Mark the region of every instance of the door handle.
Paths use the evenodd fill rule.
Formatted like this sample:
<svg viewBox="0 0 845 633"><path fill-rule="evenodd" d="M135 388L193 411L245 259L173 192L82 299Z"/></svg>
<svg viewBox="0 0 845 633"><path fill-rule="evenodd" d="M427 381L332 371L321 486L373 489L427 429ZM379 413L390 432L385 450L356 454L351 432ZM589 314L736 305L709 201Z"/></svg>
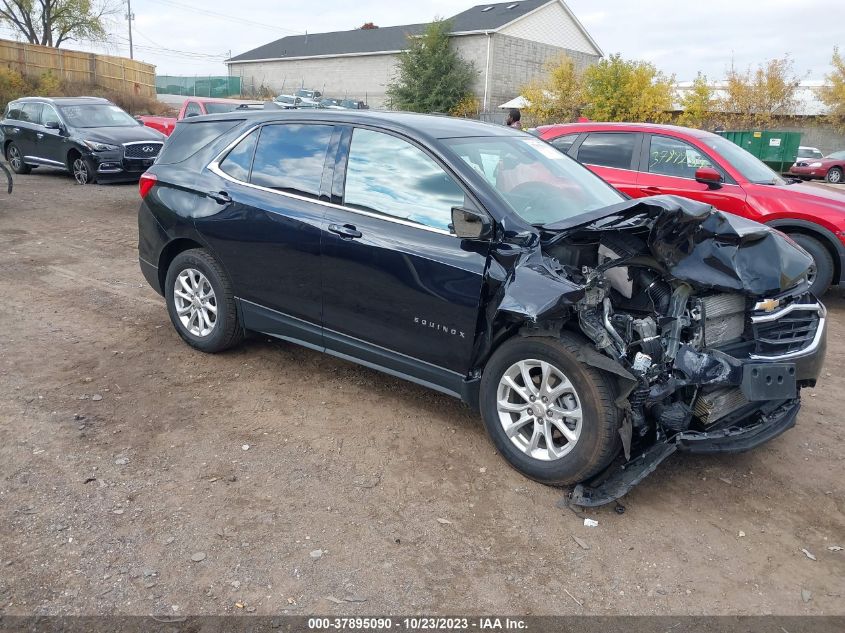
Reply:
<svg viewBox="0 0 845 633"><path fill-rule="evenodd" d="M662 193L662 191L659 187L648 186L643 188L643 191L648 194L657 195Z"/></svg>
<svg viewBox="0 0 845 633"><path fill-rule="evenodd" d="M343 225L331 224L327 227L329 231L338 235L342 238L349 238L349 239L362 237L362 233L356 229L355 225L347 224Z"/></svg>
<svg viewBox="0 0 845 633"><path fill-rule="evenodd" d="M227 192L223 191L216 192L208 192L206 195L213 200L222 205L224 205L232 203L232 198Z"/></svg>
<svg viewBox="0 0 845 633"><path fill-rule="evenodd" d="M16 127L12 129L13 134L14 133L17 134L21 132L21 129L18 127Z"/></svg>
<svg viewBox="0 0 845 633"><path fill-rule="evenodd" d="M44 136L44 134L39 132L36 135L38 139L42 139Z"/></svg>

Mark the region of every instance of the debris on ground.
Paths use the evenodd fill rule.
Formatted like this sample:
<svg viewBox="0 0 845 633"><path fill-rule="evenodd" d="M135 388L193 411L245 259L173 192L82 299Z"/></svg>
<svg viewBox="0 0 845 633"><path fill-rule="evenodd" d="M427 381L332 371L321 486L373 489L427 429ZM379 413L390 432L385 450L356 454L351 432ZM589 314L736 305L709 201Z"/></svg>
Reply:
<svg viewBox="0 0 845 633"><path fill-rule="evenodd" d="M436 519L438 523L446 525L448 525L452 523L450 520L443 518L439 518L439 517Z"/></svg>
<svg viewBox="0 0 845 633"><path fill-rule="evenodd" d="M809 551L805 548L801 548L801 550L805 555L805 556L811 560L816 561L817 559L815 555L814 555Z"/></svg>
<svg viewBox="0 0 845 633"><path fill-rule="evenodd" d="M803 602L806 603L810 602L812 598L812 592L806 589L802 589L801 592L801 597Z"/></svg>
<svg viewBox="0 0 845 633"><path fill-rule="evenodd" d="M578 546L585 550L590 550L591 546L585 541L576 536L572 535L573 540L578 544Z"/></svg>
<svg viewBox="0 0 845 633"><path fill-rule="evenodd" d="M587 527L596 527L599 525L598 521L592 519L586 518L584 520L584 526Z"/></svg>
<svg viewBox="0 0 845 633"><path fill-rule="evenodd" d="M191 560L195 562L200 562L206 559L206 553L204 552L197 552L193 554L192 553Z"/></svg>
<svg viewBox="0 0 845 633"><path fill-rule="evenodd" d="M317 550L312 550L309 555L314 560L318 560L322 557L324 553L322 549L315 549Z"/></svg>

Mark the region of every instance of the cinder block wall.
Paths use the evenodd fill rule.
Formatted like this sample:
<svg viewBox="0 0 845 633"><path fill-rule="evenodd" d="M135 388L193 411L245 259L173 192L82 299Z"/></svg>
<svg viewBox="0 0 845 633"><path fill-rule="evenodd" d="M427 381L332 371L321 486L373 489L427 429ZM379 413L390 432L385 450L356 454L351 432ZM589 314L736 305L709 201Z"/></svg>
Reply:
<svg viewBox="0 0 845 633"><path fill-rule="evenodd" d="M269 88L276 94L282 93L289 94L302 87L319 90L329 97L357 99L368 102L372 108L382 107L385 99L385 89L394 72L397 55L367 55L357 56L247 63L231 65L231 75L242 76L245 91L256 90L263 85Z"/></svg>

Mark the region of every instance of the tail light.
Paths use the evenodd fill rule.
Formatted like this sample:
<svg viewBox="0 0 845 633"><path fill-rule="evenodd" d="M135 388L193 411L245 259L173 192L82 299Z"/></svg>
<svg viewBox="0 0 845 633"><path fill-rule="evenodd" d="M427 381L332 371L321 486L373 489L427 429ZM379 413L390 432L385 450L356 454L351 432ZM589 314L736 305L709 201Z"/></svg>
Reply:
<svg viewBox="0 0 845 633"><path fill-rule="evenodd" d="M157 182L157 177L153 174L145 173L141 175L139 182L139 192L142 199L144 200L149 192Z"/></svg>

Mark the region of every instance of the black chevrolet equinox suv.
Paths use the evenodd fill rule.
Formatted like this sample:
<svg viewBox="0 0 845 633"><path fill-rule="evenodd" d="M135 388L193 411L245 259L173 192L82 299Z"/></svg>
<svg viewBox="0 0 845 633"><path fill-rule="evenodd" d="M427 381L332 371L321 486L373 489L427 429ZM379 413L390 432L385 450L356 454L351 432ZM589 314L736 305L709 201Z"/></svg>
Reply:
<svg viewBox="0 0 845 633"><path fill-rule="evenodd" d="M787 237L773 229L682 198L667 196L629 200L578 163L537 138L512 129L467 120L402 113L279 110L192 118L179 124L157 160L140 180L139 261L147 281L164 297L172 323L186 343L204 352L219 352L235 345L251 330L323 351L458 397L479 411L493 443L512 466L529 477L548 484L578 484L571 493L575 504L600 505L621 496L675 451L734 452L755 447L794 426L803 387L815 385L825 354L825 308L808 290L809 255Z"/></svg>
<svg viewBox="0 0 845 633"><path fill-rule="evenodd" d="M78 184L101 182L134 181L151 165L158 154L166 137L162 133L145 126L112 102L97 97L75 97L61 98L25 97L9 103L5 109L0 125L3 152L13 171L19 174L29 173L33 168L42 167L65 169L71 173Z"/></svg>

